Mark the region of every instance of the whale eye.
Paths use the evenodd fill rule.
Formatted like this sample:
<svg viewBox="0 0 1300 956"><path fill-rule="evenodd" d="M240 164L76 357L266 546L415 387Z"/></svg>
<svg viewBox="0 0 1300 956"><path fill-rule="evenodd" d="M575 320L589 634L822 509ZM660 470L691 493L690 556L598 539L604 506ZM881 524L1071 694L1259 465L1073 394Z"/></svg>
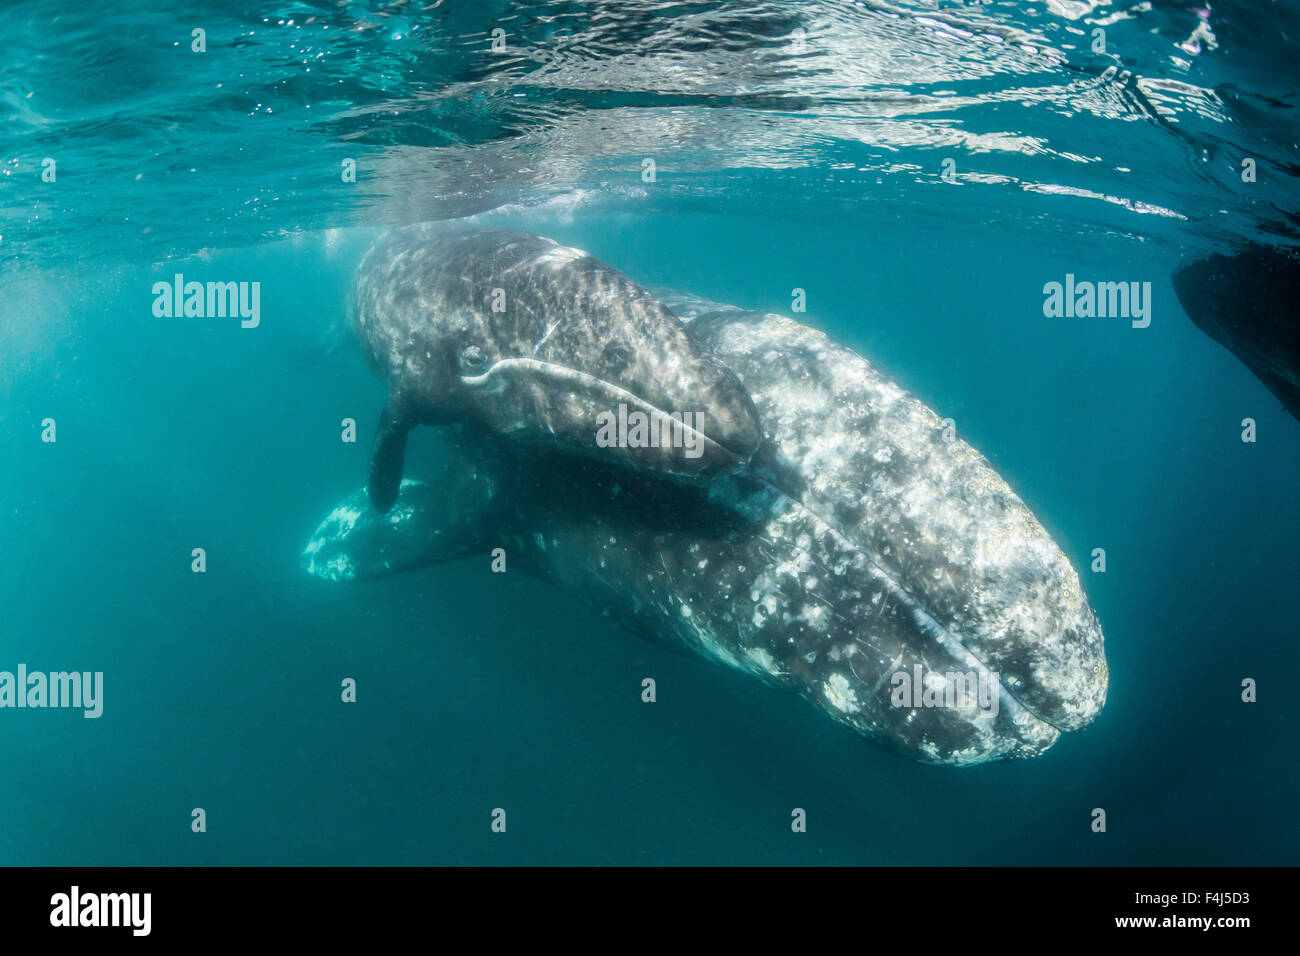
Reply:
<svg viewBox="0 0 1300 956"><path fill-rule="evenodd" d="M458 359L460 370L466 374L479 374L486 368L488 360L483 350L477 346L471 345L461 350Z"/></svg>

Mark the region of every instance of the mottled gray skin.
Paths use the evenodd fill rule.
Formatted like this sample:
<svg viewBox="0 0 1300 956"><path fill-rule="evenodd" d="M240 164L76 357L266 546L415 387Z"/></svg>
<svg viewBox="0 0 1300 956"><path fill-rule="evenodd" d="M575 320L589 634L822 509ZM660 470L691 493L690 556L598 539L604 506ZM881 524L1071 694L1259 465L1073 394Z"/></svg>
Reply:
<svg viewBox="0 0 1300 956"><path fill-rule="evenodd" d="M373 244L358 268L353 295L355 329L371 365L391 396L377 431L370 483L371 498L381 511L390 506L400 480L406 435L415 424L469 423L491 434L509 434L514 440L557 446L650 471L691 479L716 473L748 460L758 445L760 430L754 406L733 373L701 343L655 298L624 275L587 254L529 234L496 229L468 229L425 224L392 230ZM689 454L684 442L653 447L599 447L598 415L616 413L620 405L655 417L691 413L700 453Z"/></svg>
<svg viewBox="0 0 1300 956"><path fill-rule="evenodd" d="M1090 722L1104 704L1108 677L1100 629L1068 561L1031 514L979 454L961 441L946 442L939 418L852 353L789 318L727 309L677 295L666 301L733 368L753 397L765 427L764 440L749 469L718 477L706 488L686 488L556 455L538 456L511 444L462 435L436 488L407 482L394 514L383 519L355 494L325 519L303 556L308 571L329 579L362 579L504 546L513 562L587 600L636 633L675 644L797 692L838 722L925 763L962 765L1042 753L1060 734ZM996 716L947 708L894 706L892 677L920 664L926 674L994 670L1002 684Z"/></svg>
<svg viewBox="0 0 1300 956"><path fill-rule="evenodd" d="M938 416L875 369L864 359L816 331L779 316L729 310L700 316L690 323L693 333L714 347L746 384L764 422L766 442L756 459L789 494L871 555L872 563L901 585L951 636L1000 677L1002 684L1022 703L1061 729L1074 730L1089 722L1102 707L1108 682L1101 631L1073 567L1030 511L973 447L946 433ZM688 319L700 313L686 301L671 302Z"/></svg>

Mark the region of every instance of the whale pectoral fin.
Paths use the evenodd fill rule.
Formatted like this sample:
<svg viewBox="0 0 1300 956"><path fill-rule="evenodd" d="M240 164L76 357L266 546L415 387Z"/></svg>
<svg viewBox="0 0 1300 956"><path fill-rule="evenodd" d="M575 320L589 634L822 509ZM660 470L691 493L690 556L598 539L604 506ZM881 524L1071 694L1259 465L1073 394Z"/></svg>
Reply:
<svg viewBox="0 0 1300 956"><path fill-rule="evenodd" d="M381 413L372 450L368 488L369 498L375 509L382 514L387 513L397 500L401 484L405 451L408 435L414 423L406 412L399 395L393 394L389 399Z"/></svg>
<svg viewBox="0 0 1300 956"><path fill-rule="evenodd" d="M1232 352L1275 395L1291 415L1300 420L1300 330L1286 305L1300 281L1300 257L1291 250L1253 243L1244 250L1232 255L1214 254L1179 268L1172 276L1173 286L1188 316L1204 332Z"/></svg>

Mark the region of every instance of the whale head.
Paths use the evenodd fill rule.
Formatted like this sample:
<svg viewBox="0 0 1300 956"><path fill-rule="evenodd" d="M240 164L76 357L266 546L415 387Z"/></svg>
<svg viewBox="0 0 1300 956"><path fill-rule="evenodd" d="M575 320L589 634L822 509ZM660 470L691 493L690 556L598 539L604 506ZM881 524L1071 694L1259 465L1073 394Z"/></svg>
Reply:
<svg viewBox="0 0 1300 956"><path fill-rule="evenodd" d="M735 374L649 292L588 254L536 236L508 231L417 226L394 230L373 245L359 267L354 294L354 326L371 365L390 390L390 403L376 448L377 469L372 469L372 497L380 509L400 479L400 453L392 476L393 445L415 424L468 424L488 433L565 448L646 471L689 479L714 475L748 460L762 440L757 410Z"/></svg>

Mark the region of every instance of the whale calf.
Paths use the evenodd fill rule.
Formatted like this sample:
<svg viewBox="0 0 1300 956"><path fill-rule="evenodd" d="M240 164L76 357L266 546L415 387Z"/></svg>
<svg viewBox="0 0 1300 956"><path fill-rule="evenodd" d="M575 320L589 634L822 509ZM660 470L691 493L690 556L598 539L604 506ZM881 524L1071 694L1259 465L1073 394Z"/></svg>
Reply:
<svg viewBox="0 0 1300 956"><path fill-rule="evenodd" d="M375 438L369 487L372 502L383 512L392 504L400 483L407 435L414 425L468 422L485 431L543 443L686 479L708 476L747 460L758 446L760 429L754 406L733 373L683 327L658 300L626 276L584 252L522 232L425 224L390 230L369 248L358 268L352 296L355 329L370 364L390 392ZM630 411L673 440L655 443L602 441L601 424L610 415L626 419Z"/></svg>
<svg viewBox="0 0 1300 956"><path fill-rule="evenodd" d="M875 741L924 762L956 766L1041 754L1064 732L1084 728L1104 705L1108 680L1102 632L1070 563L1030 512L980 454L960 440L945 441L940 418L848 349L785 317L739 310L665 292L663 302L733 370L754 401L765 434L748 467L727 471L705 486L686 486L466 429L458 429L447 453L447 471L436 487L405 481L390 515L369 509L363 492L350 496L325 518L302 553L307 571L329 580L362 580L505 547L515 563L606 611L627 630L681 647L800 694L823 712ZM996 696L980 705L951 692L955 682L991 685Z"/></svg>

